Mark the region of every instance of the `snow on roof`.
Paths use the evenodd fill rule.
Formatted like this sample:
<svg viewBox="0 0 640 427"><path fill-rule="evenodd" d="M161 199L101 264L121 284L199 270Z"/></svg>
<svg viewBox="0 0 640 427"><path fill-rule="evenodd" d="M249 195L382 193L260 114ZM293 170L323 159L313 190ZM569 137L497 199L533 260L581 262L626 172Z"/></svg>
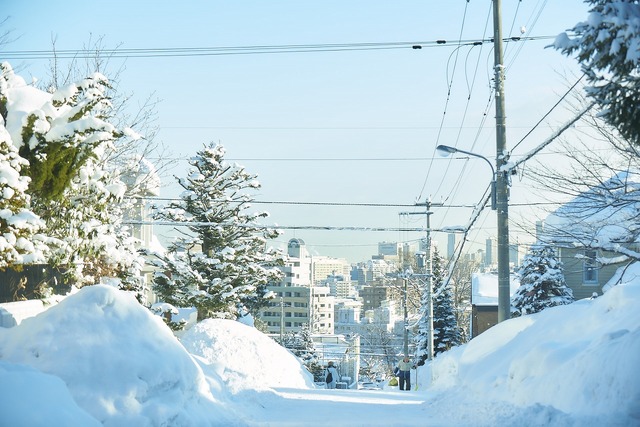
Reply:
<svg viewBox="0 0 640 427"><path fill-rule="evenodd" d="M494 273L472 273L472 295L471 299L472 305L481 306L498 306L498 276ZM520 285L518 277L514 275L511 275L510 288L510 295L514 294Z"/></svg>
<svg viewBox="0 0 640 427"><path fill-rule="evenodd" d="M640 171L626 171L618 174L602 184L582 193L553 212L545 220L544 240L559 243L571 244L576 241L596 242L601 245L609 243L626 242L629 231L637 228L637 217L640 210Z"/></svg>
<svg viewBox="0 0 640 427"><path fill-rule="evenodd" d="M615 286L622 284L636 282L640 281L640 262L634 262L618 268L613 276L609 280L602 288L603 292L607 292Z"/></svg>

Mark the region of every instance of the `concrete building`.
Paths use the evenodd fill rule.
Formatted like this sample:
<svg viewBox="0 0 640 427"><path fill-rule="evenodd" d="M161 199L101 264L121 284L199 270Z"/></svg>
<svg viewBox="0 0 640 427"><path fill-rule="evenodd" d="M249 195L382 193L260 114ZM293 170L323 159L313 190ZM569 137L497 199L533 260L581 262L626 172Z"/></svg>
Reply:
<svg viewBox="0 0 640 427"><path fill-rule="evenodd" d="M396 242L378 242L378 255L387 256L392 256L399 257L401 252L401 245Z"/></svg>
<svg viewBox="0 0 640 427"><path fill-rule="evenodd" d="M389 298L389 289L380 282L371 282L371 285L366 285L360 290L359 295L363 303L363 310L366 312L370 310L373 310L381 306L383 302Z"/></svg>
<svg viewBox="0 0 640 427"><path fill-rule="evenodd" d="M315 285L321 285L329 276L338 275L347 277L350 275L351 265L346 259L323 256L311 256L310 260L311 264L311 283Z"/></svg>
<svg viewBox="0 0 640 427"><path fill-rule="evenodd" d="M337 334L351 335L360 333L360 321L362 310L362 302L358 300L348 299L343 299L341 300L337 300L335 307L335 319L334 332Z"/></svg>
<svg viewBox="0 0 640 427"><path fill-rule="evenodd" d="M302 239L292 239L288 242L287 251L287 258L283 267L284 277L280 284L269 286L269 290L275 293L276 299L266 308L257 315L266 325L269 333L280 334L299 331L304 324L308 324L312 333L334 333L334 298L330 293L330 288L326 286L313 286L311 278L311 271L312 259L308 254L305 243Z"/></svg>
<svg viewBox="0 0 640 427"><path fill-rule="evenodd" d="M326 278L323 284L330 288L330 294L335 297L340 299L353 298L357 297L357 293L354 286L352 282L348 276L338 275L331 275Z"/></svg>

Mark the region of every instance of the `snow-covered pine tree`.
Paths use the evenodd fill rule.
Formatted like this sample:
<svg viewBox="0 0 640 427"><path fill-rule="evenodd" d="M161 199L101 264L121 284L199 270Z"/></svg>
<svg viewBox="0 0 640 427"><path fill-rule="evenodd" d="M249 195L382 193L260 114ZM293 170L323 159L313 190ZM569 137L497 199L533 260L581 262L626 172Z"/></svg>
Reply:
<svg viewBox="0 0 640 427"><path fill-rule="evenodd" d="M585 0L592 5L588 19L575 25L569 34L563 33L556 38L553 46L567 55L576 54L579 62L591 85L587 90L588 95L599 105L602 111L602 116L626 138L636 145L640 145L640 55L638 47L640 43L640 5L637 0Z"/></svg>
<svg viewBox="0 0 640 427"><path fill-rule="evenodd" d="M131 138L133 131L120 131L112 124L113 113L108 94L109 84L106 78L99 73L48 93L26 84L20 76L15 75L8 62L0 65L0 110L10 132L11 142L29 162L25 170L31 179L28 190L31 195L31 208L46 224L45 232L55 247L47 261L66 270L69 280L78 286L97 283L103 277L120 278L123 288L140 292L139 283L135 278L144 261L137 253L134 240L128 230L122 224L122 213L126 206L123 196L126 186L119 180L117 170L107 164L108 153L112 151L114 142L121 138Z"/></svg>
<svg viewBox="0 0 640 427"><path fill-rule="evenodd" d="M313 342L309 325L305 323L298 332L289 332L283 336L283 342L280 344L291 351L296 357L298 357L307 368L314 376L314 381L323 381L323 376L324 370L322 366L319 362L318 355Z"/></svg>
<svg viewBox="0 0 640 427"><path fill-rule="evenodd" d="M434 317L433 321L434 333L434 355L446 350L461 343L461 331L457 324L454 308L452 293L450 287L446 288L436 296L436 292L442 285L444 278L444 261L442 257L439 253L436 246L433 249L431 272L432 270L433 303ZM426 286L424 286L421 301L421 317L418 327L418 333L416 337L416 355L420 366L424 364L428 357L429 319L428 316L428 294Z"/></svg>
<svg viewBox="0 0 640 427"><path fill-rule="evenodd" d="M455 312L452 289L450 284L443 288L445 278L444 267L444 260L435 247L433 256L434 262L434 320L433 324L434 330L434 356L462 343L462 333L457 323L457 318Z"/></svg>
<svg viewBox="0 0 640 427"><path fill-rule="evenodd" d="M10 136L4 126L4 120L0 115L0 270L25 264L40 263L44 262L47 248L45 244L46 238L39 233L44 227L44 222L29 209L30 196L26 193L29 181L27 177L20 175L21 169L27 165L27 161L19 156L16 148L12 145Z"/></svg>
<svg viewBox="0 0 640 427"><path fill-rule="evenodd" d="M565 282L562 264L557 258L556 251L549 245L534 245L525 257L518 273L520 280L520 285L511 299L511 318L539 312L549 307L569 304L574 301L572 290L567 286Z"/></svg>
<svg viewBox="0 0 640 427"><path fill-rule="evenodd" d="M237 306L243 306L253 312L267 304L268 284L280 282L282 275L279 265L283 265L283 258L279 252L266 248L267 240L279 236L278 231L257 226L256 220L268 216L266 212L248 213L252 197L248 192L260 188L256 177L246 172L244 168L224 161L225 149L220 145L208 144L189 161L191 166L187 178L177 179L184 190L179 201L157 210L154 216L157 220L173 221L185 223L190 231L171 244L166 255L159 257L163 271L155 277L154 289L161 299L179 307L196 306L199 319L214 317L237 317Z"/></svg>
<svg viewBox="0 0 640 427"><path fill-rule="evenodd" d="M0 67L0 111L5 110L10 118L13 143L18 149L21 156L30 162L24 171L31 179L28 192L36 199L48 200L60 198L85 163L103 144L112 142L123 135L109 120L111 112L111 105L106 93L109 87L106 77L98 73L80 81L57 90L51 95L30 87L29 93L24 89L25 81L15 74L8 63L2 63Z"/></svg>
<svg viewBox="0 0 640 427"><path fill-rule="evenodd" d="M91 157L84 164L65 190L62 198L41 202L41 209L48 214L43 217L47 222L50 235L61 243L50 260L57 265L67 266L66 276L69 281L79 286L97 284L104 278L118 279L120 289L136 292L138 299L142 298L143 289L138 277L144 263L143 257L138 253L136 240L127 226L123 224L124 210L128 207L129 201L124 199L126 186L118 177L117 171L106 169L107 165L98 163Z"/></svg>

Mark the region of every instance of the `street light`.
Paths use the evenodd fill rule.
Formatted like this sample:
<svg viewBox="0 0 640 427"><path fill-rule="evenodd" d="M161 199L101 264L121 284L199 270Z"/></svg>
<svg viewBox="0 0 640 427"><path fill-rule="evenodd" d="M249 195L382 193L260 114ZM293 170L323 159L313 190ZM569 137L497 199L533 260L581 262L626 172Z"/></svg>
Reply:
<svg viewBox="0 0 640 427"><path fill-rule="evenodd" d="M490 165L492 171L491 194L491 204L492 210L497 210L498 252L498 323L510 318L510 279L509 256L508 213L508 192L506 180L506 173L502 172L498 178L493 165L485 156L448 146L440 145L435 148L443 155L447 155L457 153L462 153L483 159ZM505 158L498 156L496 161L498 165L503 164ZM498 186L496 180L500 178L499 195L498 199ZM499 203L500 209L497 209ZM499 149L498 153L502 153Z"/></svg>
<svg viewBox="0 0 640 427"><path fill-rule="evenodd" d="M438 145L436 149L441 155L446 156L457 153L461 153L480 158L484 160L488 163L491 168L492 172L491 191L491 209L496 211L496 178L495 169L493 165L489 159L481 155L460 149L454 147L443 145Z"/></svg>

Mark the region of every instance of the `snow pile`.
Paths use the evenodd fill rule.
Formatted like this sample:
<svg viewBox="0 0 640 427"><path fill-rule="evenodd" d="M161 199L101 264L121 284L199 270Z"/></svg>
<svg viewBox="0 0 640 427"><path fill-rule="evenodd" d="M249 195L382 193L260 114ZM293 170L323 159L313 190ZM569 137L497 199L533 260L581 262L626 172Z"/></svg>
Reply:
<svg viewBox="0 0 640 427"><path fill-rule="evenodd" d="M12 384L23 390L37 387L42 406L37 406L37 411L18 412L19 408L7 407L0 411L1 417L15 417L23 422L10 425L29 425L24 417L33 417L34 425L38 416L45 414L75 414L84 410L104 425L196 425L211 424L214 419L218 425L231 425L224 409L224 402L213 396L201 369L161 320L139 304L132 296L107 286L90 286L69 297L38 316L24 320L20 325L11 329L0 329L0 353L2 362L0 373L0 402L8 405L7 400L11 395L21 396L5 384ZM63 404L68 401L68 393L76 404ZM66 424L60 419L59 425Z"/></svg>
<svg viewBox="0 0 640 427"><path fill-rule="evenodd" d="M233 393L246 389L261 390L273 387L314 388L313 377L293 354L256 329L236 321L220 319L207 319L188 330L180 340L189 352L203 358L222 378Z"/></svg>
<svg viewBox="0 0 640 427"><path fill-rule="evenodd" d="M489 400L505 402L524 407L538 405L548 411L552 408L574 416L601 419L617 426L632 418L640 422L640 371L636 368L640 351L640 282L617 285L602 297L592 300L582 300L569 305L549 308L540 313L525 316L498 324L466 344L435 358L433 366L433 389L442 392L455 388L456 392ZM431 371L425 369L421 374L421 383L429 382Z"/></svg>
<svg viewBox="0 0 640 427"><path fill-rule="evenodd" d="M532 426L587 427L640 425L640 374L636 366L640 347L640 281L625 282L636 273L618 277L621 283L599 298L551 308L501 323L463 345L436 357L431 368L418 367L417 391L379 390L330 390L315 388L309 375L295 358L261 333L243 323L226 320L206 320L184 333L182 344L161 321L124 292L105 286L87 286L36 317L26 319L13 329L0 329L0 425L215 426L368 426Z"/></svg>

